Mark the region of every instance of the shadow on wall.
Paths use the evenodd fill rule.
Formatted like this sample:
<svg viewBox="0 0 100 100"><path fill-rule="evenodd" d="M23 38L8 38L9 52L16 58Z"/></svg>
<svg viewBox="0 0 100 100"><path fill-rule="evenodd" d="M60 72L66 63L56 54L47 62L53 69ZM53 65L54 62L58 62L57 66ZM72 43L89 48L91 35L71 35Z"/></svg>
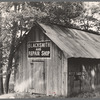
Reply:
<svg viewBox="0 0 100 100"><path fill-rule="evenodd" d="M83 58L85 59L81 58L73 58L69 59L69 84L68 82L69 86L69 91L71 94L74 93L87 92L92 91L96 91L98 86L100 85L100 77L99 79L100 73L100 60L98 59L89 59Z"/></svg>

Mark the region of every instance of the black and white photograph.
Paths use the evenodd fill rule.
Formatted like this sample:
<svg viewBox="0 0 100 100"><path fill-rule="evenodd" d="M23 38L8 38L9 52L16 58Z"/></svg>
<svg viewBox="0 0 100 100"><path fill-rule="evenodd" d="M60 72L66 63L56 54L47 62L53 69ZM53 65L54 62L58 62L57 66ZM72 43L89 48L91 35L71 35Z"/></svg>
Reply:
<svg viewBox="0 0 100 100"><path fill-rule="evenodd" d="M100 2L94 1L57 1L52 2L48 1L20 1L16 2L12 1L13 2L0 2L0 99L9 99L24 98L22 99L31 98L66 98L64 99L71 98L100 98Z"/></svg>

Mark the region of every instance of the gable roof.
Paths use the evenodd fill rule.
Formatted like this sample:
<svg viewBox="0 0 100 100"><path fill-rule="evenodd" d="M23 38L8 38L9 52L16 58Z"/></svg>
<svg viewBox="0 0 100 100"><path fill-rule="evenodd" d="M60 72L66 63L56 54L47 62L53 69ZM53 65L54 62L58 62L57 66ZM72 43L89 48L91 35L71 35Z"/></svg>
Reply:
<svg viewBox="0 0 100 100"><path fill-rule="evenodd" d="M80 30L67 28L62 26L50 24L36 23L45 31L44 34L46 34L61 50L63 51L67 58L68 57L75 57L90 58L100 58L100 35L93 34L88 32L85 32Z"/></svg>

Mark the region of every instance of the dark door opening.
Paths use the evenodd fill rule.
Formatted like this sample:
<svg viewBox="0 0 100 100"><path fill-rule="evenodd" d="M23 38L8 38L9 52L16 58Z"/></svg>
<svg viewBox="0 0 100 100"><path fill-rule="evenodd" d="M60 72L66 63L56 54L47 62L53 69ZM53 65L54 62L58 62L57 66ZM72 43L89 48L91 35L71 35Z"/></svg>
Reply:
<svg viewBox="0 0 100 100"><path fill-rule="evenodd" d="M68 85L70 94L74 93L78 93L84 91L90 91L94 89L96 89L97 86L99 86L100 80L99 75L100 77L100 59L96 59L82 58L69 58L68 61Z"/></svg>

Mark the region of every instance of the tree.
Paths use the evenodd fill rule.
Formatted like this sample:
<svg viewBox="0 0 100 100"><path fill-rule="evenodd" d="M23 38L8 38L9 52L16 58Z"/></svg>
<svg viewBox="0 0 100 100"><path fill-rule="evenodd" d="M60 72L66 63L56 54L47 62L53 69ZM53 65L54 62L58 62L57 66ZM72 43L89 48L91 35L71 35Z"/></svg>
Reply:
<svg viewBox="0 0 100 100"><path fill-rule="evenodd" d="M11 70L9 69L12 69L13 60L15 47L15 42L16 38L15 40L16 36L16 33L17 29L16 31L17 23L18 22L13 21L13 26L12 39L10 50L9 59L8 57L8 62L7 73L9 74L6 75L5 88L5 92L8 93L9 86L9 82L11 73Z"/></svg>
<svg viewBox="0 0 100 100"><path fill-rule="evenodd" d="M7 30L6 30L9 34L9 39L7 38L9 41L9 51L6 52L9 52L8 61L7 71L5 85L5 89L6 93L8 93L9 87L9 83L11 72L11 71L13 64L14 54L16 49L17 41L21 40L26 31L27 31L32 27L33 21L37 21L46 22L44 21L51 22L64 24L68 26L69 26L71 22L71 18L72 19L80 15L82 11L82 3L80 2L9 2L6 10L5 11L6 16L4 18L4 28L5 26Z"/></svg>
<svg viewBox="0 0 100 100"><path fill-rule="evenodd" d="M99 32L100 26L99 28L100 22L100 18L99 20L100 14L99 16L100 11L99 2L94 2L96 3L92 2L84 2L83 5L84 5L83 9L84 7L83 12L79 17L78 17L74 19L73 24L77 24L75 25L81 29L88 30L93 30Z"/></svg>
<svg viewBox="0 0 100 100"><path fill-rule="evenodd" d="M3 88L3 76L0 76L0 94L3 94L4 93ZM2 49L0 49L0 74L2 74L2 66L3 68L2 64L3 60L2 59ZM2 40L0 43L0 48L2 48Z"/></svg>
<svg viewBox="0 0 100 100"><path fill-rule="evenodd" d="M6 35L2 33L4 32L2 29L2 14L1 16L2 9L5 9L5 3L1 3L0 6L0 11L1 9L0 14L0 95L4 93L3 84L3 74L2 76L3 72L3 40L5 39Z"/></svg>
<svg viewBox="0 0 100 100"><path fill-rule="evenodd" d="M29 14L30 16L29 12L30 12L28 8L27 8L27 4L23 3L13 3L11 4L13 8L14 6L14 9L11 16L11 12L9 10L10 18L9 20L12 21L10 23L10 27L9 27L11 31L12 38L11 39L11 43L9 56L8 61L7 73L6 77L5 86L5 92L8 93L9 87L9 83L11 72L13 61L14 55L16 48L17 37L16 39L17 33L18 35L20 30L20 35L18 39L21 39L22 35L23 37L23 32L27 31L29 29L30 23L26 23L30 21L31 23L30 18ZM30 10L33 11L35 11L35 9ZM27 12L25 10L26 8ZM23 6L25 6L26 4L26 7ZM24 7L24 11L23 9Z"/></svg>
<svg viewBox="0 0 100 100"><path fill-rule="evenodd" d="M45 10L44 10L47 14L47 15L44 19L50 20L48 21L50 22L59 24L63 24L67 26L70 26L71 24L72 19L77 17L82 13L83 9L83 3L81 2L48 2L50 3L45 3Z"/></svg>

